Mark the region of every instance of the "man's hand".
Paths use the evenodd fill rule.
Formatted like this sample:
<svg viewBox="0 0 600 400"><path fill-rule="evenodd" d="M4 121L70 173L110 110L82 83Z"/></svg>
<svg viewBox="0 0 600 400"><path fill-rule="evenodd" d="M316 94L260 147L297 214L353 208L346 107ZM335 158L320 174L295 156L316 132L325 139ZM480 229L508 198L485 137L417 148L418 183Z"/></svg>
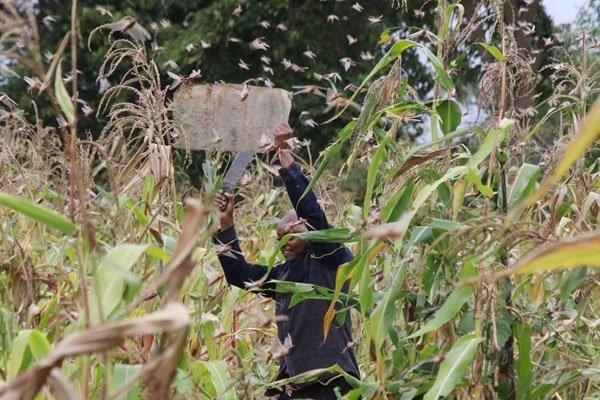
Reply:
<svg viewBox="0 0 600 400"><path fill-rule="evenodd" d="M221 232L222 231L232 226L233 226L233 213L234 207L233 196L227 193L220 189L215 195L213 200L213 204L216 209L219 219Z"/></svg>
<svg viewBox="0 0 600 400"><path fill-rule="evenodd" d="M289 145L286 141L294 137L293 129L286 123L281 125L276 129L274 138L275 146L278 152L279 159L282 167L286 168L294 162L293 158L290 152Z"/></svg>
<svg viewBox="0 0 600 400"><path fill-rule="evenodd" d="M287 141L295 136L292 129L286 122L277 127L274 137L274 142L275 148L279 150L286 149L290 148Z"/></svg>

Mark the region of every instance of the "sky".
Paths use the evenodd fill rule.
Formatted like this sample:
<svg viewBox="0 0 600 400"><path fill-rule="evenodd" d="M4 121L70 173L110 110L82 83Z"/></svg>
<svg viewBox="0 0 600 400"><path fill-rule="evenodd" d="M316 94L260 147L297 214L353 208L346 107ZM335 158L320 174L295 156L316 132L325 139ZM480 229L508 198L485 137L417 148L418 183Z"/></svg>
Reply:
<svg viewBox="0 0 600 400"><path fill-rule="evenodd" d="M573 22L576 17L577 12L579 8L587 1L585 0L541 0L550 15L557 24Z"/></svg>

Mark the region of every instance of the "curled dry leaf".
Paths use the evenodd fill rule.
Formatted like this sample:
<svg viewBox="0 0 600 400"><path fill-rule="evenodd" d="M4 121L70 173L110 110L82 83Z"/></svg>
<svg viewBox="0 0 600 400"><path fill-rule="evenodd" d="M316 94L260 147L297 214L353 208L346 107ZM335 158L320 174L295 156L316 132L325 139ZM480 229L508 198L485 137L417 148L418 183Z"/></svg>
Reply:
<svg viewBox="0 0 600 400"><path fill-rule="evenodd" d="M403 163L394 175L392 179L396 179L400 176L406 173L406 172L414 167L433 159L439 158L448 154L448 152L453 149L445 148L438 150L433 151L420 155L412 155L405 159Z"/></svg>
<svg viewBox="0 0 600 400"><path fill-rule="evenodd" d="M93 35L98 31L105 30L109 30L109 36L116 32L120 32L125 34L137 41L142 42L151 39L151 36L145 28L138 23L136 19L130 16L125 16L119 21L102 25L94 29L90 34L88 41L88 46L89 48Z"/></svg>
<svg viewBox="0 0 600 400"><path fill-rule="evenodd" d="M402 238L406 232L409 224L412 218L412 213L406 213L397 221L392 223L388 223L369 227L363 235L366 238L388 239L389 238Z"/></svg>
<svg viewBox="0 0 600 400"><path fill-rule="evenodd" d="M59 366L65 358L106 351L118 346L124 338L137 335L182 331L189 325L189 315L186 308L181 303L173 303L167 305L164 309L142 317L113 323L105 323L68 336L56 345L53 352L34 366L23 372L12 381L0 387L0 399L33 399L48 379L54 368ZM70 388L62 384L63 382L58 375L54 375L52 383L55 389L68 393Z"/></svg>

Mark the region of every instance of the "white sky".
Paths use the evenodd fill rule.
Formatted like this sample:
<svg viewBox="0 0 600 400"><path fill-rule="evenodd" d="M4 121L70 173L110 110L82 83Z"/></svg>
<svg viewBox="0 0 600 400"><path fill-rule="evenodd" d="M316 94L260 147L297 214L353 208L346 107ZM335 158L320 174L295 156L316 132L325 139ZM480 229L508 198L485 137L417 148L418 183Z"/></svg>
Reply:
<svg viewBox="0 0 600 400"><path fill-rule="evenodd" d="M541 0L550 15L553 19L556 24L567 23L573 22L576 17L577 12L579 8L587 1L585 0Z"/></svg>

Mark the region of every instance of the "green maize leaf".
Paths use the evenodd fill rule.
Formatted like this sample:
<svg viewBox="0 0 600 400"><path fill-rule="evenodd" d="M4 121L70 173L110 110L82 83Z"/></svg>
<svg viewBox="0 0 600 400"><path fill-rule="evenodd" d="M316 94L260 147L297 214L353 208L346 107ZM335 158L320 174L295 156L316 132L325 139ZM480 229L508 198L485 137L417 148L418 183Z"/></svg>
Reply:
<svg viewBox="0 0 600 400"><path fill-rule="evenodd" d="M493 189L482 182L479 173L476 169L469 169L469 170L466 176L467 181L477 188L480 193L486 197L490 198L493 194Z"/></svg>
<svg viewBox="0 0 600 400"><path fill-rule="evenodd" d="M128 282L136 283L139 282L138 278L131 273L131 269L141 256L148 249L149 245L121 244L111 249L101 261L97 268L95 275L95 282L92 293L90 305L90 316L92 321L98 321L100 317L100 310L104 317L109 317L121 302Z"/></svg>
<svg viewBox="0 0 600 400"><path fill-rule="evenodd" d="M467 175L471 169L476 169L479 164L489 156L495 145L503 141L514 126L515 120L503 119L500 124L500 128L491 130L480 147L474 155L472 155L465 165L449 168L445 175L434 182L422 188L417 195L413 203L412 210L413 216L434 191L442 184L448 181Z"/></svg>
<svg viewBox="0 0 600 400"><path fill-rule="evenodd" d="M455 21L457 21L457 29L461 25L464 15L464 8L462 4L449 4L444 14L440 28L439 35L440 39L445 40L449 39L450 33L450 23L452 20L455 12L458 11L458 15Z"/></svg>
<svg viewBox="0 0 600 400"><path fill-rule="evenodd" d="M355 242L359 239L359 234L353 232L347 228L330 228L330 229L302 232L290 234L290 236L314 242L331 243L342 243Z"/></svg>
<svg viewBox="0 0 600 400"><path fill-rule="evenodd" d="M517 375L516 390L516 400L531 400L531 396L533 377L533 372L534 368L531 359L531 339L532 327L528 325L517 324L515 334L519 352L519 356L516 362L516 371Z"/></svg>
<svg viewBox="0 0 600 400"><path fill-rule="evenodd" d="M496 60L500 62L505 62L506 58L502 51L495 46L484 42L480 42L476 43L478 44L487 50Z"/></svg>
<svg viewBox="0 0 600 400"><path fill-rule="evenodd" d="M33 356L37 360L39 360L46 356L50 351L52 347L45 334L38 330L32 330L29 336L28 340L29 348Z"/></svg>
<svg viewBox="0 0 600 400"><path fill-rule="evenodd" d="M373 192L375 184L375 180L380 168L381 163L384 162L387 157L386 150L386 143L390 140L388 136L382 143L380 143L377 149L374 154L369 167L367 177L367 183L364 201L363 210L363 216L365 219L368 217L370 210Z"/></svg>
<svg viewBox="0 0 600 400"><path fill-rule="evenodd" d="M562 283L560 289L560 295L561 299L565 300L582 284L587 273L587 268L583 267L579 267L581 268L576 268L570 271L566 274L566 278L562 280Z"/></svg>
<svg viewBox="0 0 600 400"><path fill-rule="evenodd" d="M61 109L66 118L69 123L74 123L75 111L71 99L64 85L62 77L62 59L58 63L56 70L54 86L55 91L55 95Z"/></svg>
<svg viewBox="0 0 600 400"><path fill-rule="evenodd" d="M270 386L275 387L283 387L287 384L301 384L315 381L324 376L328 376L329 377L335 375L343 377L353 388L364 388L363 396L366 399L372 398L377 389L377 384L368 382L363 382L355 377L346 372L336 364L328 368L316 369L307 371L294 376L295 377L278 380L270 383Z"/></svg>
<svg viewBox="0 0 600 400"><path fill-rule="evenodd" d="M520 168L514 183L511 188L508 197L508 204L511 209L515 206L533 191L540 175L540 170L539 166L530 164L524 163Z"/></svg>
<svg viewBox="0 0 600 400"><path fill-rule="evenodd" d="M56 229L67 235L75 235L76 231L76 226L68 219L52 210L24 199L14 196L4 192L0 192L0 204L29 217L36 221Z"/></svg>
<svg viewBox="0 0 600 400"><path fill-rule="evenodd" d="M22 371L28 368L31 363L35 360L40 360L46 356L50 351L51 345L45 334L38 330L26 329L20 331L13 341L7 364L7 379L13 379Z"/></svg>
<svg viewBox="0 0 600 400"><path fill-rule="evenodd" d="M218 317L213 314L209 313L204 313L201 318L201 332L203 337L204 343L207 349L208 355L209 360L215 360L219 358L219 352L218 346L214 338L214 333L220 322Z"/></svg>
<svg viewBox="0 0 600 400"><path fill-rule="evenodd" d="M196 377L200 376L206 386L206 392L210 395L210 399L218 398L224 400L235 400L236 396L234 388L234 383L228 371L228 367L224 361L221 360L217 361L193 361L191 367L193 373L196 372Z"/></svg>
<svg viewBox="0 0 600 400"><path fill-rule="evenodd" d="M462 115L461 109L459 104L455 100L451 99L447 99L441 101L437 104L435 109L440 119L440 125L442 132L446 135L450 133L455 131L461 123Z"/></svg>
<svg viewBox="0 0 600 400"><path fill-rule="evenodd" d="M471 365L478 345L483 339L472 333L461 337L456 342L451 349L445 356L441 364L434 383L424 396L424 400L436 400L441 397L445 397L451 393L458 382L465 374Z"/></svg>
<svg viewBox="0 0 600 400"><path fill-rule="evenodd" d="M356 242L360 237L360 233L356 232L356 233L347 228L332 228L330 229L302 232L290 234L283 236L267 261L267 266L270 270L274 266L278 255L282 249L290 239L294 237L313 242L336 243L345 243Z"/></svg>
<svg viewBox="0 0 600 400"><path fill-rule="evenodd" d="M600 136L600 98L598 98L592 106L580 127L578 131L574 136L568 146L564 149L563 156L558 165L550 175L544 179L537 190L521 202L511 210L511 216L514 216L518 210L523 210L536 202L539 198L565 175L574 163L584 155L586 151Z"/></svg>
<svg viewBox="0 0 600 400"><path fill-rule="evenodd" d="M374 298L373 294L374 288L371 279L371 272L368 264L364 264L361 268L360 273L361 271L359 282L359 294L360 310L362 314L368 316L373 308Z"/></svg>
<svg viewBox="0 0 600 400"><path fill-rule="evenodd" d="M509 133L515 125L515 120L509 119L503 119L500 123L498 129L491 130L484 140L484 141L477 151L469 160L466 165L470 168L475 168L484 160L489 156L495 145L499 144L505 140Z"/></svg>
<svg viewBox="0 0 600 400"><path fill-rule="evenodd" d="M408 207L411 198L415 183L412 181L410 181L397 192L386 204L383 208L382 213L382 219L389 223L398 221L401 216L405 213Z"/></svg>
<svg viewBox="0 0 600 400"><path fill-rule="evenodd" d="M550 270L557 270L570 269L584 266L600 268L600 232L595 234L566 238L559 241L538 247L516 263L515 265L492 275L493 279L514 275L530 274Z"/></svg>
<svg viewBox="0 0 600 400"><path fill-rule="evenodd" d="M371 314L369 320L368 331L378 350L382 347L392 325L395 322L397 313L399 310L395 303L400 297L402 293L402 286L406 273L406 268L402 265L397 268L392 282L389 288L386 292L383 299L379 302Z"/></svg>
<svg viewBox="0 0 600 400"><path fill-rule="evenodd" d="M132 377L136 375L141 371L142 365L136 364L128 364L116 363L113 367L113 372L112 389L113 391L126 382ZM120 398L127 400L134 400L139 399L140 395L140 384L138 380L126 393L125 396Z"/></svg>
<svg viewBox="0 0 600 400"><path fill-rule="evenodd" d="M269 281L276 284L276 286L274 290L282 293L293 293L290 301L289 308L291 308L303 301L311 299L314 300L333 300L335 294L333 290L328 288L312 284L296 282L273 280ZM354 297L341 292L336 300L352 306L357 306L358 302Z"/></svg>
<svg viewBox="0 0 600 400"><path fill-rule="evenodd" d="M450 91L455 87L451 78L444 68L441 62L430 50L416 42L409 40L399 40L393 44L387 52L378 62L369 73L348 101L346 105L335 115L324 123L328 123L336 119L345 112L348 106L361 91L370 80L385 67L395 60L397 58L406 50L413 47L418 47L427 57L430 61L437 75L438 82L447 90Z"/></svg>
<svg viewBox="0 0 600 400"><path fill-rule="evenodd" d="M557 108L553 107L549 109L542 119L532 128L531 129L527 135L525 136L524 141L527 141L531 139L546 123L550 118L554 114L563 110L568 106L563 105L563 106Z"/></svg>
<svg viewBox="0 0 600 400"><path fill-rule="evenodd" d="M445 231L450 231L459 230L467 228L469 226L458 222L441 219L436 218L432 218L432 219L429 225L432 229L437 229Z"/></svg>
<svg viewBox="0 0 600 400"><path fill-rule="evenodd" d="M432 319L426 323L423 327L414 333L407 337L407 339L415 338L436 330L454 318L469 299L473 296L474 290L473 285L463 285L455 289L448 297L442 306L435 313ZM461 279L471 278L475 276L475 270L472 259L469 259L465 264L461 273Z"/></svg>

